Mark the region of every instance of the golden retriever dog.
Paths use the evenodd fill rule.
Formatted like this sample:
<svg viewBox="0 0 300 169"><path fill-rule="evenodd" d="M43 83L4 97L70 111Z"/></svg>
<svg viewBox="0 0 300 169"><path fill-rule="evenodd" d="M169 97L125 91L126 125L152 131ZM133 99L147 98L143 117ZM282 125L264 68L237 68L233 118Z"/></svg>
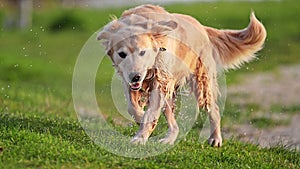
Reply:
<svg viewBox="0 0 300 169"><path fill-rule="evenodd" d="M140 126L139 130L133 138L132 142L141 144L145 144L147 140L155 128L162 110L168 123L168 131L166 137L160 140L163 143L174 144L179 132L179 128L176 121L174 113L176 94L180 88L187 84L191 87L191 92L195 95L199 108L206 110L209 116L210 124L210 136L207 141L211 146L220 147L222 143L220 124L220 114L218 106L216 102L220 94L217 82L217 76L218 72L229 69L239 68L240 65L255 58L255 53L261 49L264 43L266 36L266 31L263 25L258 21L252 12L248 27L242 30L221 30L201 25L197 20L190 16L186 15L166 12L162 7L151 5L142 5L125 11L119 19L115 18L102 29L98 35L98 40L102 40L107 53L113 63L114 67L121 78L128 105L128 112Z"/></svg>

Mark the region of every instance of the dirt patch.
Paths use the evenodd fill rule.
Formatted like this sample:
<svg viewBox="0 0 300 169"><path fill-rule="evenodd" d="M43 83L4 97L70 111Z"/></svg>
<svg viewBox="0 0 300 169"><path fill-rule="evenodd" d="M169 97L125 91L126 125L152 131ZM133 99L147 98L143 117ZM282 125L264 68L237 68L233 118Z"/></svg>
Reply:
<svg viewBox="0 0 300 169"><path fill-rule="evenodd" d="M256 103L261 106L267 108L275 104L280 104L284 106L296 105L300 105L300 65L296 65L298 66L280 67L277 71L273 72L254 74L245 75L241 81L241 83L237 85L233 85L228 87L228 94L236 96L238 97L229 98L231 101L239 103L246 103L244 102ZM247 95L249 97L243 97Z"/></svg>
<svg viewBox="0 0 300 169"><path fill-rule="evenodd" d="M232 85L228 87L228 98L232 104L245 104L249 103L258 105L264 112L254 112L252 113L263 117L273 119L284 118L289 119L289 124L282 126L281 125L271 128L259 129L250 124L240 124L232 126L227 126L224 123L224 128L230 128L230 132L224 134L231 137L230 133L237 133L233 135L243 141L258 144L263 147L268 147L280 144L300 150L300 132L298 131L300 128L300 111L291 113L282 111L283 112L272 112L271 108L275 105L284 107L297 106L299 107L300 103L300 65L295 65L293 66L289 66L279 67L276 71L256 74L247 74L243 76L240 84Z"/></svg>
<svg viewBox="0 0 300 169"><path fill-rule="evenodd" d="M300 138L299 129L300 125L299 123L300 119L300 115L298 114L293 117L291 122L290 125L286 126L280 126L272 128L263 129L259 129L252 126L254 125L249 125L245 124L234 126L235 128L235 133L237 134L233 135L240 140L240 141L254 143L252 144L257 144L262 147L270 147L280 145L286 147L284 148L300 150Z"/></svg>

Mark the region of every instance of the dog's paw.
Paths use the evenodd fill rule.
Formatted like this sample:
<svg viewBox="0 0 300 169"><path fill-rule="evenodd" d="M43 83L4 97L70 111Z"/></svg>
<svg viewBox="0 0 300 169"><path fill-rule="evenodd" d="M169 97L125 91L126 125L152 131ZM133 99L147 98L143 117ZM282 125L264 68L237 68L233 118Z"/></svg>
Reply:
<svg viewBox="0 0 300 169"><path fill-rule="evenodd" d="M222 137L220 136L216 137L210 137L208 140L208 144L209 144L213 147L221 147L222 145Z"/></svg>
<svg viewBox="0 0 300 169"><path fill-rule="evenodd" d="M173 145L176 140L176 138L174 139L175 138L166 137L164 138L159 140L160 143L164 144L168 144Z"/></svg>
<svg viewBox="0 0 300 169"><path fill-rule="evenodd" d="M172 129L174 130L169 130L168 133L165 138L164 138L158 141L160 142L160 143L173 145L177 138L179 131L179 129L177 128Z"/></svg>
<svg viewBox="0 0 300 169"><path fill-rule="evenodd" d="M143 145L145 145L147 141L147 139L142 137L136 136L133 138L132 137L131 143Z"/></svg>

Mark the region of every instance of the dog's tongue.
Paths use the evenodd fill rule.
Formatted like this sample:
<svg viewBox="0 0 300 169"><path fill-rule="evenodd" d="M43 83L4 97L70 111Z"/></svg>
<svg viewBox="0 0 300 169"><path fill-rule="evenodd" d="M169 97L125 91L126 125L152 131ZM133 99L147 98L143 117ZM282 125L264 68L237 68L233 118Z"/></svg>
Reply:
<svg viewBox="0 0 300 169"><path fill-rule="evenodd" d="M130 86L131 89L134 90L139 90L141 87L141 83L131 83Z"/></svg>

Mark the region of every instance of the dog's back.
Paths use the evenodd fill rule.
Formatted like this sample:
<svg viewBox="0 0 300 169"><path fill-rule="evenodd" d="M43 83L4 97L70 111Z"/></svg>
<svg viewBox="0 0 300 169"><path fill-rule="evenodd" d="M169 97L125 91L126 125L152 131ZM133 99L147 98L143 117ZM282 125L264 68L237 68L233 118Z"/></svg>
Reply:
<svg viewBox="0 0 300 169"><path fill-rule="evenodd" d="M212 51L215 62L220 66L226 69L233 68L237 68L245 62L249 62L255 57L255 53L259 51L262 47L264 43L266 36L266 31L263 25L258 21L253 12L251 15L251 20L247 28L242 30L220 30L213 28L201 25L197 20L190 16L182 14L169 13L159 6L151 5L148 4L133 8L123 12L122 17L127 17L133 14L140 15L148 19L151 19L157 21L169 19L175 19L177 23L178 21L180 26L176 29L173 35L177 39L179 39L186 44L184 44L197 53L205 47L205 50L209 50L210 45L212 45ZM175 56L183 58L182 53L185 49L181 49L181 55L177 55ZM207 44L208 40L211 44ZM197 34L192 32L197 31Z"/></svg>

